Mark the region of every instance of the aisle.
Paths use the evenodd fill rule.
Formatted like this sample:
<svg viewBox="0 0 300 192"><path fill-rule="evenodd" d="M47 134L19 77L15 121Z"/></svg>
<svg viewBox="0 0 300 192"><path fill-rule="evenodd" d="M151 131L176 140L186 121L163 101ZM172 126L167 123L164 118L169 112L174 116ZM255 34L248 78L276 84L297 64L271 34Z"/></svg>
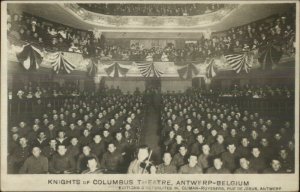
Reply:
<svg viewBox="0 0 300 192"><path fill-rule="evenodd" d="M146 107L146 115L145 122L143 130L141 134L141 144L145 144L149 146L153 151L151 160L152 160L157 163L161 161L161 152L159 143L160 141L160 113L159 104L160 100L158 95L155 95L148 99L150 100L147 106Z"/></svg>

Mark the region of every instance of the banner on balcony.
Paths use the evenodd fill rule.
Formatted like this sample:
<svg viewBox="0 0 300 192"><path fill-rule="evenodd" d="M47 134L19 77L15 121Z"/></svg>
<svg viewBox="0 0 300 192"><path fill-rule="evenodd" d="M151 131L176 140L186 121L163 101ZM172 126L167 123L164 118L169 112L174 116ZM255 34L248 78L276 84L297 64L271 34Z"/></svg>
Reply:
<svg viewBox="0 0 300 192"><path fill-rule="evenodd" d="M245 71L247 73L249 72L252 66L253 62L253 54L250 52L247 52L239 54L234 54L224 55L225 58L228 63L236 73L240 73L241 71Z"/></svg>
<svg viewBox="0 0 300 192"><path fill-rule="evenodd" d="M158 78L162 76L163 72L157 67L156 67L154 62L148 62L144 63L137 63L137 66L140 71L142 75L142 76L147 77L156 77Z"/></svg>
<svg viewBox="0 0 300 192"><path fill-rule="evenodd" d="M114 63L110 65L106 68L104 69L106 72L108 76L113 77L125 77L127 72L128 72L129 68L123 65L116 62L114 62Z"/></svg>
<svg viewBox="0 0 300 192"><path fill-rule="evenodd" d="M189 63L191 64L188 64L181 68L177 70L180 77L184 79L191 79L195 77L199 74L199 71L195 65L196 64Z"/></svg>
<svg viewBox="0 0 300 192"><path fill-rule="evenodd" d="M277 64L281 58L282 55L281 46L277 45L273 43L269 43L269 44L260 47L258 53L259 53L259 57L258 59L261 65L261 69L264 70L266 70L274 68Z"/></svg>
<svg viewBox="0 0 300 192"><path fill-rule="evenodd" d="M21 52L16 53L16 56L21 65L27 70L35 70L39 69L41 62L42 64L43 58L43 54L40 50L33 46L29 44L24 46L23 47L21 51Z"/></svg>
<svg viewBox="0 0 300 192"><path fill-rule="evenodd" d="M206 78L212 78L216 76L215 64L215 60L214 59L210 59L208 65L206 69Z"/></svg>
<svg viewBox="0 0 300 192"><path fill-rule="evenodd" d="M98 68L98 60L94 58L91 58L89 61L88 65L87 66L87 75L91 77L93 77L97 74Z"/></svg>
<svg viewBox="0 0 300 192"><path fill-rule="evenodd" d="M48 57L47 58L51 65L53 69L53 70L56 74L61 73L68 73L68 74L76 68L75 65L74 65L67 60L64 56L64 53L62 52L57 52L53 53L48 53Z"/></svg>

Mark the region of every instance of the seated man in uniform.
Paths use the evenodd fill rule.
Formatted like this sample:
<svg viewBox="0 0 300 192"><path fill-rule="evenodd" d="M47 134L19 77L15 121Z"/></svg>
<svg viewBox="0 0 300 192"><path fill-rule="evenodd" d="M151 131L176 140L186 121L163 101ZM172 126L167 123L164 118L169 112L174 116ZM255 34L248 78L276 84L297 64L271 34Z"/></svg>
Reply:
<svg viewBox="0 0 300 192"><path fill-rule="evenodd" d="M108 151L105 153L104 154L101 161L101 167L109 172L114 173L118 173L122 169L123 157L121 153L117 151L117 149L114 143L109 143L108 146Z"/></svg>
<svg viewBox="0 0 300 192"><path fill-rule="evenodd" d="M26 160L30 155L30 147L29 147L27 139L25 137L21 137L19 140L19 144L15 149L12 154L11 158L9 158L9 160L12 164L14 169L13 172L15 173L19 172L20 169Z"/></svg>
<svg viewBox="0 0 300 192"><path fill-rule="evenodd" d="M99 174L103 173L101 169L99 169L99 165L95 157L89 157L87 160L87 165L86 165L88 169L85 170L81 173L84 174Z"/></svg>
<svg viewBox="0 0 300 192"><path fill-rule="evenodd" d="M187 163L187 157L188 159L187 150L187 146L183 144L180 147L179 145L179 150L177 151L180 151L176 154L175 155L173 158L171 163L175 166L176 166L177 170L182 166Z"/></svg>
<svg viewBox="0 0 300 192"><path fill-rule="evenodd" d="M274 174L279 173L286 173L285 170L282 169L281 163L280 161L276 159L272 159L271 164L270 162L270 167L266 168L263 172L264 173Z"/></svg>
<svg viewBox="0 0 300 192"><path fill-rule="evenodd" d="M233 171L235 170L237 166L236 165L236 161L237 157L236 148L234 143L230 143L227 145L227 149L228 151L222 153L221 157L224 163L224 166L230 170L231 172L235 172Z"/></svg>
<svg viewBox="0 0 300 192"><path fill-rule="evenodd" d="M52 160L50 162L49 167L49 171L50 173L59 174L67 174L74 173L76 169L76 167L75 160L70 156L66 154L67 150L65 145L58 145L57 152L54 156L53 154Z"/></svg>
<svg viewBox="0 0 300 192"><path fill-rule="evenodd" d="M165 152L163 156L163 162L165 163L161 163L163 164L158 165L156 173L159 174L172 174L177 173L177 170L175 166L171 164L172 157L170 153L169 152Z"/></svg>
<svg viewBox="0 0 300 192"><path fill-rule="evenodd" d="M208 144L204 144L202 147L202 152L199 156L198 159L198 163L199 165L203 170L205 173L206 171L210 166L210 158L211 160L210 148Z"/></svg>
<svg viewBox="0 0 300 192"><path fill-rule="evenodd" d="M207 172L209 174L229 174L230 172L229 170L223 167L223 163L221 159L222 158L217 157L215 159L214 157L213 164L214 166L208 169Z"/></svg>
<svg viewBox="0 0 300 192"><path fill-rule="evenodd" d="M96 155L92 153L91 152L91 148L88 146L84 146L82 149L82 153L80 154L78 158L77 163L76 169L77 173L80 173L88 168L86 166L87 164L87 160L91 157L95 158L98 164L99 164L99 161Z"/></svg>
<svg viewBox="0 0 300 192"><path fill-rule="evenodd" d="M28 157L23 165L20 170L19 173L24 174L43 174L48 173L48 160L45 156L41 155L41 151L39 147L33 147L32 152L32 156Z"/></svg>
<svg viewBox="0 0 300 192"><path fill-rule="evenodd" d="M188 164L181 166L178 172L178 173L185 174L199 174L203 173L203 171L201 167L199 165L197 160L197 156L196 154L192 154L189 156L188 163Z"/></svg>
<svg viewBox="0 0 300 192"><path fill-rule="evenodd" d="M253 169L259 173L262 173L263 171L266 167L265 161L261 155L260 154L260 149L257 147L253 147L252 150L252 157L250 159L250 164Z"/></svg>
<svg viewBox="0 0 300 192"><path fill-rule="evenodd" d="M239 168L233 173L242 174L251 174L258 173L250 167L250 163L245 157L241 157L243 158L240 158L239 163L240 161L240 168Z"/></svg>

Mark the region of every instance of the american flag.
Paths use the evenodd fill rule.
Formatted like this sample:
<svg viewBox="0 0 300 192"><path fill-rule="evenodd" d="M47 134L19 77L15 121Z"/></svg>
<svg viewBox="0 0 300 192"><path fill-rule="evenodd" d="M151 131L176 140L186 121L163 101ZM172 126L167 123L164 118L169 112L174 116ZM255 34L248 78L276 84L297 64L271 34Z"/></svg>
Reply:
<svg viewBox="0 0 300 192"><path fill-rule="evenodd" d="M144 77L162 77L160 76L164 73L162 72L156 68L155 67L153 62L151 63L137 63L137 66L141 73Z"/></svg>
<svg viewBox="0 0 300 192"><path fill-rule="evenodd" d="M250 54L246 52L245 53L239 54L234 54L224 55L224 56L226 60L232 68L232 69L236 71L236 73L240 73L241 71L245 71L247 73L249 72L252 66L253 60L253 55Z"/></svg>
<svg viewBox="0 0 300 192"><path fill-rule="evenodd" d="M75 66L68 61L64 58L63 53L59 52L55 53L54 53L51 60L52 60L51 64L53 68L53 69L57 74L61 71L64 71L69 74L70 73L75 69Z"/></svg>
<svg viewBox="0 0 300 192"><path fill-rule="evenodd" d="M209 78L214 78L212 77L216 76L215 65L214 67L215 63L215 60L213 59L212 58L209 62L209 63L206 69L206 77Z"/></svg>
<svg viewBox="0 0 300 192"><path fill-rule="evenodd" d="M43 54L40 50L29 44L24 46L23 45L21 52L17 53L16 55L18 60L21 64L26 70L35 70L39 69L41 62L42 64L43 58Z"/></svg>

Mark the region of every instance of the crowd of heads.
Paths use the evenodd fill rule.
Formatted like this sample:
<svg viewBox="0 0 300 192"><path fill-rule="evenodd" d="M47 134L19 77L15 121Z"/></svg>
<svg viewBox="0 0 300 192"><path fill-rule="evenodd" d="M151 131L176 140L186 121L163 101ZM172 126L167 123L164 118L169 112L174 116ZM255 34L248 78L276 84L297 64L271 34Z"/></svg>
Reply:
<svg viewBox="0 0 300 192"><path fill-rule="evenodd" d="M215 95L219 95L209 91L205 92L199 92L195 91L188 94L173 94L163 96L162 119L162 131L161 129L162 140L161 145L168 157L167 162L171 158L173 163L179 172L183 172L194 173L195 168L199 169L198 173L202 172L207 173L289 173L294 172L294 162L295 154L293 122L288 119L279 119L272 117L264 117L257 111L249 111L238 106L220 102ZM185 164L191 164L194 169L182 168Z"/></svg>
<svg viewBox="0 0 300 192"><path fill-rule="evenodd" d="M9 15L8 24L8 33L10 37L39 44L43 47L47 47L54 50L61 50L81 53L85 56L94 57L98 57L104 60L119 60L142 61L170 61L175 62L204 60L207 58L216 57L233 52L238 53L246 51L255 50L268 44L273 43L284 53L291 56L295 54L295 11L292 10L286 13L268 18L230 29L225 31L212 33L211 37L207 38L200 34L198 40L194 43L187 43L183 48L179 48L171 42L164 47L153 47L149 49L144 49L133 44L125 48L115 44L108 44L104 39L103 35L99 38L95 38L92 32L79 30L51 22L35 17L24 14L15 14Z"/></svg>
<svg viewBox="0 0 300 192"><path fill-rule="evenodd" d="M141 124L144 118L144 106L142 96L137 93L134 95L126 95L118 93L114 90L107 91L105 95L90 94L80 98L76 97L66 98L62 96L62 104L54 106L50 103L44 104L42 103L34 105L35 111L30 118L21 119L10 127L8 137L8 149L9 155L8 159L9 169L9 173L81 173L87 169L87 165L93 164L95 160L99 169L103 172L110 173L121 173L127 170L129 160L132 158L134 147L138 144L141 130ZM41 161L42 167L36 166L36 161ZM38 100L45 102L43 98ZM33 158L37 156L42 158Z"/></svg>
<svg viewBox="0 0 300 192"><path fill-rule="evenodd" d="M79 53L86 55L90 55L93 49L102 47L101 38L95 38L91 31L81 30L50 21L45 19L28 14L24 13L14 13L10 14L8 11L7 31L8 35L12 40L16 40L28 42L33 43L41 48L46 48L46 50L57 51L67 51Z"/></svg>
<svg viewBox="0 0 300 192"><path fill-rule="evenodd" d="M272 86L270 85L259 86L255 86L247 84L248 85L243 86L239 86L235 85L227 89L219 91L219 96L224 97L242 97L247 98L247 97L259 99L257 98L277 98L275 99L284 98L288 98L293 99L294 97L294 91L292 87L284 85L281 86L277 85Z"/></svg>
<svg viewBox="0 0 300 192"><path fill-rule="evenodd" d="M40 83L29 81L28 83L24 84L22 83L18 88L17 86L14 90L10 90L9 93L11 96L10 100L11 99L16 99L14 98L21 99L37 99L53 97L68 96L78 96L82 94L79 90L78 86L73 82L68 82L61 85L59 83L53 82Z"/></svg>
<svg viewBox="0 0 300 192"><path fill-rule="evenodd" d="M222 4L79 4L81 7L93 12L109 15L128 16L188 16L199 15L213 12L219 10L225 6Z"/></svg>
<svg viewBox="0 0 300 192"><path fill-rule="evenodd" d="M125 95L115 89L106 89L105 94L89 94L79 99L75 97L63 99L61 104L54 107L50 104L44 105L35 104L35 113L30 117L13 124L9 129L8 136L8 173L50 173L54 174L89 173L134 173L135 168L134 159L142 159L140 163L147 159L149 154L149 148L146 156L144 153L136 153L144 127L145 111L149 104L146 95L152 91L143 93L137 90L132 94ZM147 168L143 168L143 173L167 174L172 173L188 174L193 173L241 173L293 173L295 152L294 145L294 122L289 119L278 119L261 115L259 111L249 111L238 106L219 101L220 91L191 89L184 93L168 94L162 94L161 116L161 161L156 162ZM269 89L261 89L267 93Z"/></svg>

